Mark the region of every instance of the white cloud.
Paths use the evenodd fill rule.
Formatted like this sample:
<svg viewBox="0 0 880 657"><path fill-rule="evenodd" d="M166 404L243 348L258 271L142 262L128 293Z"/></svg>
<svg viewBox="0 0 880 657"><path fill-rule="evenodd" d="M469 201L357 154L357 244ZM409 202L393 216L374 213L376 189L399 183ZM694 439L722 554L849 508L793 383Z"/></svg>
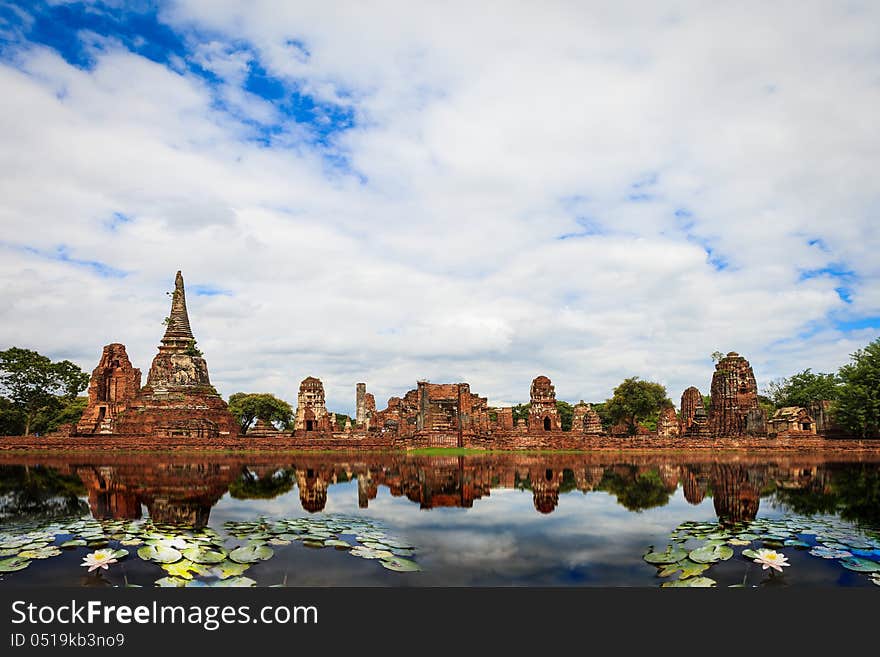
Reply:
<svg viewBox="0 0 880 657"><path fill-rule="evenodd" d="M225 80L214 88L177 62L172 70L103 40L92 70L75 69L50 49L34 46L0 67L5 102L0 109L0 222L2 230L0 341L72 358L90 371L103 344L121 340L145 374L159 337L173 273L181 268L188 283L228 290L232 295L189 296L192 323L220 391L270 390L290 400L307 374L323 378L331 408L352 411L355 381L366 381L380 402L413 387L416 379L464 379L493 402L523 402L532 376L548 373L563 400L601 400L627 375L665 382L674 400L690 384L707 391L713 350L737 350L752 360L760 383L808 367L830 371L873 336L871 331L840 333L826 320L880 315L876 173L880 152L876 120L880 21L872 4L709 5L683 2L658 8L618 3L352 4L348 7L230 1L177 3L161 16L188 37L193 59ZM341 103L355 113L355 127L317 145L308 141L309 129L288 119L267 147L254 124L278 121L280 109L242 88L253 57L271 74L322 101ZM836 262L855 272L850 307L834 291L842 282L827 276L799 279ZM50 259L62 244L70 258L129 272L124 278L101 278L92 266ZM326 150L346 157L354 174L329 165ZM728 265L717 271L705 248ZM117 211L131 221L112 223Z"/></svg>

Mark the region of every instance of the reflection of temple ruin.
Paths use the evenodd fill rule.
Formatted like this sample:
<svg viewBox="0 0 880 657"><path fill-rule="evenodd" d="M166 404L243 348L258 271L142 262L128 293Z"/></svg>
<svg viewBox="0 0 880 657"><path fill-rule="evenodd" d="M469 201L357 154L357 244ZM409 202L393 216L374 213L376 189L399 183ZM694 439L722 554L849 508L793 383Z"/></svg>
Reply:
<svg viewBox="0 0 880 657"><path fill-rule="evenodd" d="M296 476L297 484L299 491L299 496L303 509L311 513L322 511L326 507L327 497L328 481L322 476L320 471L313 468L308 468L304 470L296 469Z"/></svg>
<svg viewBox="0 0 880 657"><path fill-rule="evenodd" d="M74 466L74 470L88 489L89 505L94 518L140 519L142 505L146 507L151 518L157 522L193 525L199 528L207 524L211 508L227 490L234 475L228 468L208 463L185 464L136 463L132 464L103 466L89 465Z"/></svg>
<svg viewBox="0 0 880 657"><path fill-rule="evenodd" d="M750 468L737 464L723 464L717 463L712 465L710 479L713 496L713 504L720 523L725 524L732 524L754 520L758 512L760 501L760 490L766 480L766 475L758 468Z"/></svg>
<svg viewBox="0 0 880 657"><path fill-rule="evenodd" d="M88 455L64 455L57 458L0 454L0 462L33 463L78 476L86 488L92 515L97 518L137 519L143 515L143 507L156 522L205 526L212 508L228 490L235 499L274 499L288 493L296 484L301 508L313 514L325 510L331 487L341 482L357 482L351 488L360 508L367 508L384 487L392 497L406 498L423 509L450 507L471 508L495 489L520 490L529 495L537 512L550 513L562 503L567 492L610 492L624 508L636 510L664 505L680 485L689 504L701 504L710 495L719 520L725 524L753 520L759 509L761 494L787 495L787 499L806 494L820 498L839 494L830 488L832 468L814 457L796 456L768 464L767 458L738 456L736 462L719 462L714 457L601 454L497 454L478 456L432 457L388 453L354 454L297 454L288 456L290 462L279 462L279 454L217 455L195 461L175 456L157 456L147 461L135 456L107 456L98 462Z"/></svg>

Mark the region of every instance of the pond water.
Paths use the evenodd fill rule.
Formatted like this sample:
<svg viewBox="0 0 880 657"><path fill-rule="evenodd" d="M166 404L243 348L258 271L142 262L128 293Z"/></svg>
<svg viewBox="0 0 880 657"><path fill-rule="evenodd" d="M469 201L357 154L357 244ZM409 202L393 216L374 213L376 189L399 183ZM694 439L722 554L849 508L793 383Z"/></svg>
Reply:
<svg viewBox="0 0 880 657"><path fill-rule="evenodd" d="M880 586L880 461L804 455L519 454L427 457L385 454L319 454L173 455L155 454L0 456L0 586L343 586L830 586ZM783 564L763 566L783 554Z"/></svg>

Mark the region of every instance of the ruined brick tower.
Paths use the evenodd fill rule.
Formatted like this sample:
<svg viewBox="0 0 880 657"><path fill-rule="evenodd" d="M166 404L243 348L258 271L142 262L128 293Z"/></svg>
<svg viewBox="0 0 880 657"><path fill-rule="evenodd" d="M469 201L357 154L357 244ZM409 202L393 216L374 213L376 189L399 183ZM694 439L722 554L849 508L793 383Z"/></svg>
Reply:
<svg viewBox="0 0 880 657"><path fill-rule="evenodd" d="M133 367L127 355L125 345L118 343L112 343L104 347L101 359L97 367L93 370L88 389L88 404L76 426L76 433L81 435L100 434L111 434L115 432L117 418L138 395L141 383L141 371Z"/></svg>
<svg viewBox="0 0 880 657"><path fill-rule="evenodd" d="M681 398L681 428L683 433L688 431L692 424L697 407L703 407L703 399L699 390L695 387L691 386L684 391Z"/></svg>
<svg viewBox="0 0 880 657"><path fill-rule="evenodd" d="M604 435L604 430L599 415L590 405L581 400L573 409L573 419L571 432L582 433L589 435Z"/></svg>
<svg viewBox="0 0 880 657"><path fill-rule="evenodd" d="M530 393L531 403L529 411L529 431L556 431L561 430L561 425L556 404L555 389L548 377L541 375L533 380Z"/></svg>
<svg viewBox="0 0 880 657"><path fill-rule="evenodd" d="M311 431L327 432L332 431L331 419L326 409L324 388L322 383L319 379L310 376L302 381L300 387L297 399L297 406L294 427L297 431Z"/></svg>
<svg viewBox="0 0 880 657"><path fill-rule="evenodd" d="M184 284L182 275L179 270L176 275L170 315L167 319L166 330L159 347L159 353L154 357L143 392L147 395L162 396L178 388L211 387L206 362L195 347L196 342L190 326L186 305Z"/></svg>
<svg viewBox="0 0 880 657"><path fill-rule="evenodd" d="M731 352L717 363L711 385L711 403L709 417L709 426L714 437L752 435L766 435L766 417L758 402L756 381L752 368L747 360L735 352Z"/></svg>

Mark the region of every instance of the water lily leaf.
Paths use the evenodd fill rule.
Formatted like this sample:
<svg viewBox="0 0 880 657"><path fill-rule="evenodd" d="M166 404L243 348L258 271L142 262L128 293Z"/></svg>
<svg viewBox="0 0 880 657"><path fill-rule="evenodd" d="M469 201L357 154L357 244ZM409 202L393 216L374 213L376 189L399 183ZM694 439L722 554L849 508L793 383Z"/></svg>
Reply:
<svg viewBox="0 0 880 657"><path fill-rule="evenodd" d="M182 553L174 548L160 545L146 545L138 549L137 554L142 559L159 563L173 563L182 559Z"/></svg>
<svg viewBox="0 0 880 657"><path fill-rule="evenodd" d="M5 572L13 572L21 570L32 564L30 560L17 556L6 559L0 560L0 573Z"/></svg>
<svg viewBox="0 0 880 657"><path fill-rule="evenodd" d="M388 559L384 559L380 562L382 566L389 570L397 572L417 572L422 570L420 566L415 562L404 558L396 557Z"/></svg>
<svg viewBox="0 0 880 657"><path fill-rule="evenodd" d="M210 584L211 587L251 587L255 585L256 581L248 577L231 577L231 578L219 580Z"/></svg>
<svg viewBox="0 0 880 657"><path fill-rule="evenodd" d="M857 557L848 557L840 560L840 564L847 568L847 569L859 572L880 572L880 563L875 562L870 560Z"/></svg>
<svg viewBox="0 0 880 657"><path fill-rule="evenodd" d="M87 547L98 548L106 547L109 543L109 541L105 539L98 540L92 540L87 542Z"/></svg>
<svg viewBox="0 0 880 657"><path fill-rule="evenodd" d="M196 563L203 564L214 564L223 561L226 557L225 551L218 551L212 550L202 547L191 547L182 552L184 558Z"/></svg>
<svg viewBox="0 0 880 657"><path fill-rule="evenodd" d="M809 548L810 544L798 539L789 539L784 541L784 545L788 547Z"/></svg>
<svg viewBox="0 0 880 657"><path fill-rule="evenodd" d="M661 587L666 588L685 587L704 588L713 587L716 585L716 581L710 578L704 577L694 577L692 578L675 580L662 583Z"/></svg>
<svg viewBox="0 0 880 657"><path fill-rule="evenodd" d="M83 547L87 545L87 541L80 539L74 539L63 542L60 545L61 548L66 548Z"/></svg>
<svg viewBox="0 0 880 657"><path fill-rule="evenodd" d="M352 547L348 542L338 539L326 539L323 544L328 547L334 547L340 549L348 549Z"/></svg>
<svg viewBox="0 0 880 657"><path fill-rule="evenodd" d="M739 546L743 546L750 545L751 541L739 539L740 538L733 538L727 541L729 545Z"/></svg>
<svg viewBox="0 0 880 657"><path fill-rule="evenodd" d="M141 539L134 537L129 538L123 538L120 542L121 545L128 546L135 546L142 545L143 541Z"/></svg>
<svg viewBox="0 0 880 657"><path fill-rule="evenodd" d="M677 572L681 571L680 579L685 579L700 574L709 568L711 564L703 564L694 562L689 559L685 559L674 564L670 564L660 571L659 576L664 577L670 576Z"/></svg>
<svg viewBox="0 0 880 657"><path fill-rule="evenodd" d="M253 563L262 560L268 560L274 555L274 551L270 548L264 545L259 546L253 545L240 547L233 550L229 555L230 560L240 563Z"/></svg>
<svg viewBox="0 0 880 657"><path fill-rule="evenodd" d="M742 551L742 556L748 559L752 560L758 557L758 552L754 550L748 549Z"/></svg>
<svg viewBox="0 0 880 657"><path fill-rule="evenodd" d="M38 550L47 547L50 543L43 541L36 541L27 544L21 547L21 550Z"/></svg>
<svg viewBox="0 0 880 657"><path fill-rule="evenodd" d="M271 545L276 545L281 546L290 545L292 541L287 539L283 539L279 537L272 537L267 543Z"/></svg>
<svg viewBox="0 0 880 657"><path fill-rule="evenodd" d="M662 565L674 563L680 561L687 556L687 552L678 546L668 545L664 552L658 552L651 550L642 556L646 562L656 565Z"/></svg>
<svg viewBox="0 0 880 657"><path fill-rule="evenodd" d="M182 578L174 577L164 577L160 579L155 581L154 584L159 587L185 587L187 584L187 580Z"/></svg>
<svg viewBox="0 0 880 657"><path fill-rule="evenodd" d="M850 552L845 550L840 550L819 546L815 546L810 550L809 554L826 559L840 559L853 556Z"/></svg>
<svg viewBox="0 0 880 657"><path fill-rule="evenodd" d="M209 574L220 579L225 579L239 576L249 568L251 564L243 564L230 561L225 561L211 569Z"/></svg>
<svg viewBox="0 0 880 657"><path fill-rule="evenodd" d="M173 563L163 564L161 567L173 577L185 579L187 580L192 579L193 575L207 575L211 570L204 565L195 563L187 559L183 559Z"/></svg>
<svg viewBox="0 0 880 657"><path fill-rule="evenodd" d="M752 541L756 540L760 537L756 534L746 532L744 533L737 534L737 538L743 540L748 541Z"/></svg>
<svg viewBox="0 0 880 657"><path fill-rule="evenodd" d="M358 557L366 559L387 559L395 556L389 551L375 550L361 546L356 546L350 550L349 554Z"/></svg>
<svg viewBox="0 0 880 657"><path fill-rule="evenodd" d="M305 546L311 548L322 548L325 546L323 541L317 540L307 539L309 540L303 540L302 543Z"/></svg>
<svg viewBox="0 0 880 657"><path fill-rule="evenodd" d="M415 555L415 550L407 548L392 548L391 552L396 556L406 557L410 557Z"/></svg>
<svg viewBox="0 0 880 657"><path fill-rule="evenodd" d="M16 548L14 549L4 549L0 550L0 558L8 557L17 555L20 550ZM85 545L85 542L82 543Z"/></svg>
<svg viewBox="0 0 880 657"><path fill-rule="evenodd" d="M697 563L714 563L723 560L727 560L733 556L733 550L729 547L725 545L707 545L691 551L688 556L693 561Z"/></svg>
<svg viewBox="0 0 880 657"><path fill-rule="evenodd" d="M20 551L18 556L25 559L44 559L60 555L62 553L60 549L54 546L46 547L36 549Z"/></svg>

